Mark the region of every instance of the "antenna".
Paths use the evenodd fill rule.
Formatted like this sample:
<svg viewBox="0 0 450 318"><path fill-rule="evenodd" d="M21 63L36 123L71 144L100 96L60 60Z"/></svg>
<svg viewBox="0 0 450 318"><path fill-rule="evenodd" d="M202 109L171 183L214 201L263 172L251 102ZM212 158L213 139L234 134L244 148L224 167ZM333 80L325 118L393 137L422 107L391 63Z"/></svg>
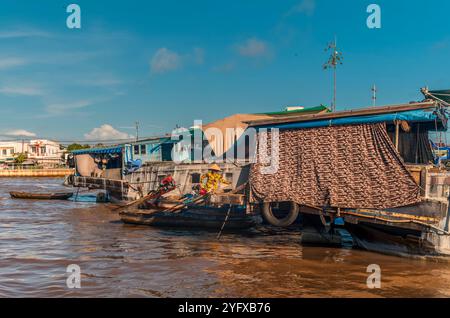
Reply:
<svg viewBox="0 0 450 318"><path fill-rule="evenodd" d="M332 108L331 106L333 113L336 109L336 73L337 66L338 64L342 65L343 58L342 53L338 51L337 44L337 40L335 35L335 37L334 42L329 44L328 45L325 50L326 51L332 51L332 52L327 62L323 65L323 69L327 69L332 68L333 70L333 97Z"/></svg>
<svg viewBox="0 0 450 318"><path fill-rule="evenodd" d="M136 134L136 142L138 141L139 137L139 122L137 121L135 122Z"/></svg>
<svg viewBox="0 0 450 318"><path fill-rule="evenodd" d="M376 97L377 91L377 89L375 84L374 84L371 90L372 92L372 100L374 108L376 106L376 102L377 96Z"/></svg>

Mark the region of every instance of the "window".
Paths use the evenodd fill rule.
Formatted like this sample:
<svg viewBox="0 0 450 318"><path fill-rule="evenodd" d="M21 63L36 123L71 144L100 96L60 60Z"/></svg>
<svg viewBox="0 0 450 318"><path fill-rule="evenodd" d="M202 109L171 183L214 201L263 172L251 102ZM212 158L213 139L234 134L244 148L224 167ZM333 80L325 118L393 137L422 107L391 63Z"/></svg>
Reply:
<svg viewBox="0 0 450 318"><path fill-rule="evenodd" d="M7 150L5 149L2 150L2 155L5 156L7 155Z"/></svg>
<svg viewBox="0 0 450 318"><path fill-rule="evenodd" d="M141 154L144 155L146 154L146 146L147 145L143 144L141 146Z"/></svg>
<svg viewBox="0 0 450 318"><path fill-rule="evenodd" d="M139 150L140 146L139 145L135 145L134 148L134 153L135 155L139 155Z"/></svg>
<svg viewBox="0 0 450 318"><path fill-rule="evenodd" d="M200 173L192 173L191 176L191 183L193 183L191 184L200 183Z"/></svg>
<svg viewBox="0 0 450 318"><path fill-rule="evenodd" d="M172 161L172 153L173 143L165 143L161 145L161 157L162 161Z"/></svg>

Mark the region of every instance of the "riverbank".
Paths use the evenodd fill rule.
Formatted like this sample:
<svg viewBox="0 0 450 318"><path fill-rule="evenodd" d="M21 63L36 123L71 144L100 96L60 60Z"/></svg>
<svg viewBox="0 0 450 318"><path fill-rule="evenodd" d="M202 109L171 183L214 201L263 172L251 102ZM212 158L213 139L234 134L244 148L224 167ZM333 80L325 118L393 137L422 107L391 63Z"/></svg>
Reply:
<svg viewBox="0 0 450 318"><path fill-rule="evenodd" d="M64 177L73 174L74 170L69 168L61 168L57 169L10 169L0 170L0 177Z"/></svg>

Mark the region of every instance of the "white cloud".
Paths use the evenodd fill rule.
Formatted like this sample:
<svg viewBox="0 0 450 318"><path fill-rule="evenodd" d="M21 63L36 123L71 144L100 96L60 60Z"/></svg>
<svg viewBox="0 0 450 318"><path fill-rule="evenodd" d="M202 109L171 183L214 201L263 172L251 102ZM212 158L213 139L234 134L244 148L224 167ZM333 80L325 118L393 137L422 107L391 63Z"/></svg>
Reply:
<svg viewBox="0 0 450 318"><path fill-rule="evenodd" d="M37 135L34 133L26 130L20 129L16 129L18 130L12 130L5 133L4 135L9 136L27 137L34 137Z"/></svg>
<svg viewBox="0 0 450 318"><path fill-rule="evenodd" d="M193 49L193 60L195 64L202 64L204 63L205 55L204 49L196 47L196 48Z"/></svg>
<svg viewBox="0 0 450 318"><path fill-rule="evenodd" d="M11 68L24 65L28 63L27 62L25 59L13 57L9 57L11 58L0 58L0 70L8 69Z"/></svg>
<svg viewBox="0 0 450 318"><path fill-rule="evenodd" d="M100 127L92 129L90 132L85 134L84 136L86 140L92 140L90 141L96 140L100 141L109 140L115 140L128 139L132 138L132 136L124 132L122 132L116 129L112 126L108 124L104 124L100 126Z"/></svg>
<svg viewBox="0 0 450 318"><path fill-rule="evenodd" d="M7 86L0 88L0 92L1 94L10 95L15 95L34 96L40 96L44 95L44 93L40 88L34 87L28 87L10 86Z"/></svg>
<svg viewBox="0 0 450 318"><path fill-rule="evenodd" d="M431 45L431 48L434 50L439 50L447 48L450 46L450 38L445 38Z"/></svg>
<svg viewBox="0 0 450 318"><path fill-rule="evenodd" d="M60 103L50 104L46 106L46 111L51 115L57 115L66 114L68 111L73 110L84 108L93 104L93 101L89 100L81 100L77 101L68 103Z"/></svg>
<svg viewBox="0 0 450 318"><path fill-rule="evenodd" d="M160 48L153 56L150 62L151 72L154 73L164 73L176 70L181 67L181 58L179 54L170 50L166 48Z"/></svg>
<svg viewBox="0 0 450 318"><path fill-rule="evenodd" d="M102 74L104 75L97 75L82 79L78 82L83 85L102 87L108 87L115 86L119 85L123 83L123 81L116 77L112 75L106 74Z"/></svg>
<svg viewBox="0 0 450 318"><path fill-rule="evenodd" d="M301 2L291 8L286 14L286 16L288 16L296 14L305 14L309 16L313 15L315 11L316 5L316 4L315 0L302 0Z"/></svg>
<svg viewBox="0 0 450 318"><path fill-rule="evenodd" d="M231 62L223 63L225 64L218 65L212 68L213 71L216 72L225 73L230 72L234 70L236 66L236 63L232 61Z"/></svg>
<svg viewBox="0 0 450 318"><path fill-rule="evenodd" d="M267 43L263 41L256 38L250 38L243 43L237 45L237 50L240 55L247 57L254 57L267 56L269 53L269 48Z"/></svg>
<svg viewBox="0 0 450 318"><path fill-rule="evenodd" d="M12 30L8 30L2 31L0 33L0 39L20 38L33 37L49 37L50 33L41 30L35 29L16 29L14 30L10 29Z"/></svg>

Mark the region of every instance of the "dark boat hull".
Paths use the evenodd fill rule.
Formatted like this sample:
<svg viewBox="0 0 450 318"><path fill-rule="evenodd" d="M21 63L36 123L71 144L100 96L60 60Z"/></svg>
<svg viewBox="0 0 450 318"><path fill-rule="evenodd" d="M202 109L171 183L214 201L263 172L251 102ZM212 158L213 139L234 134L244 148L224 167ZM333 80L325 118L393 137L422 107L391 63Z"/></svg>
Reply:
<svg viewBox="0 0 450 318"><path fill-rule="evenodd" d="M154 210L142 210L136 209L120 212L121 219L124 223L154 226L159 227L199 228L220 230L225 220L228 210L223 208L197 207L190 207L178 212L170 212L153 209ZM255 226L255 221L242 210L233 210L230 215L225 225L224 229L228 230L247 229Z"/></svg>
<svg viewBox="0 0 450 318"><path fill-rule="evenodd" d="M10 192L10 194L12 198L21 199L25 199L46 200L66 200L74 195L72 194L74 193L37 193L17 192Z"/></svg>
<svg viewBox="0 0 450 318"><path fill-rule="evenodd" d="M425 234L420 231L405 230L398 228L393 229L386 226L367 223L361 223L356 226L351 224L346 224L346 227L354 238L356 245L360 248L370 251L392 255L413 257L416 256L436 257L441 256L450 257L450 249L449 245L450 239L448 235L440 235L429 232Z"/></svg>

